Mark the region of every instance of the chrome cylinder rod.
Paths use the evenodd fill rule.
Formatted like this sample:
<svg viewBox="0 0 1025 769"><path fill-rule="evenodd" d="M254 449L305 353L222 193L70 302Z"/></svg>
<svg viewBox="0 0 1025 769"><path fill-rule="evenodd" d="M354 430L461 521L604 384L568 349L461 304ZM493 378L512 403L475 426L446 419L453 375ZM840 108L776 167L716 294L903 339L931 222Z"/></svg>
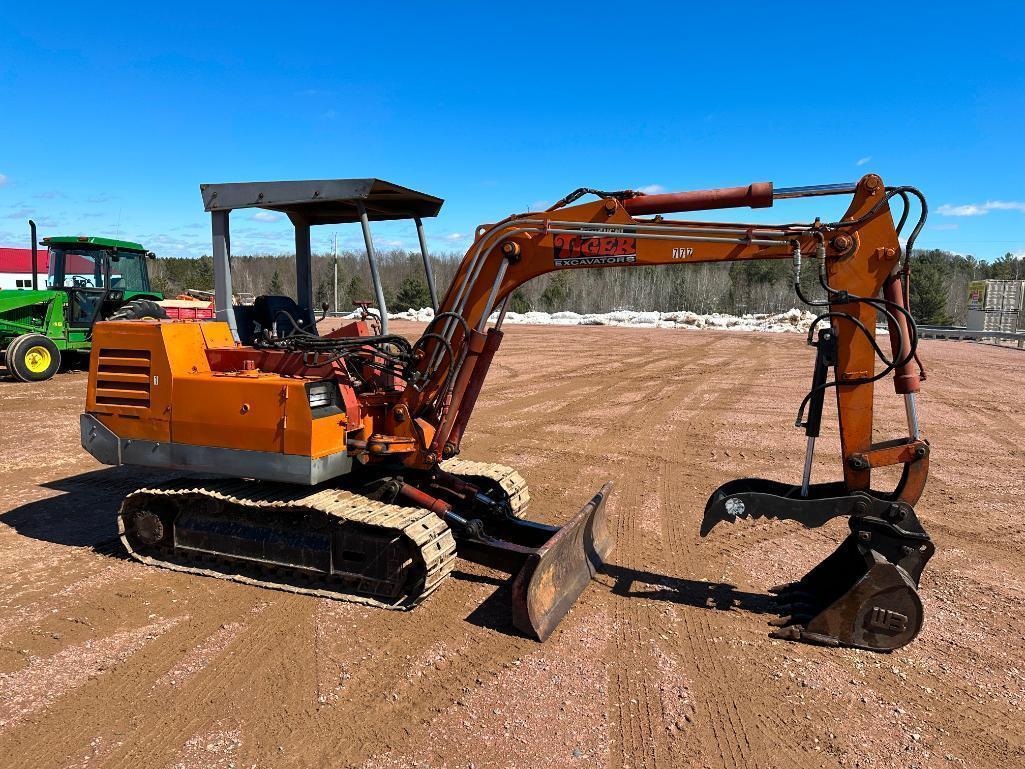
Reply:
<svg viewBox="0 0 1025 769"><path fill-rule="evenodd" d="M807 497L809 493L811 475L816 437L810 435L807 439L806 453L802 478L801 497Z"/></svg>
<svg viewBox="0 0 1025 769"><path fill-rule="evenodd" d="M906 393L904 396L908 427L910 436L914 440L920 439L920 432L917 411L917 407L914 393Z"/></svg>
<svg viewBox="0 0 1025 769"><path fill-rule="evenodd" d="M829 195L852 194L857 190L857 183L837 183L835 184L800 186L773 189L773 199L785 199L822 196Z"/></svg>

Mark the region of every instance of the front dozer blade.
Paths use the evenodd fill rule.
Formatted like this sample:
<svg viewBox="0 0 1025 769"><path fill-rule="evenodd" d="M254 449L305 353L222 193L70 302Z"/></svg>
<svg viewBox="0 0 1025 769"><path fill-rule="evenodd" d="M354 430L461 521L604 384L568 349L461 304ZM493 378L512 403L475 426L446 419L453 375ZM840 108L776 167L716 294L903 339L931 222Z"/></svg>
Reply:
<svg viewBox="0 0 1025 769"><path fill-rule="evenodd" d="M616 540L607 525L605 504L613 483L607 482L569 523L563 526L542 545L530 553L514 579L512 587L512 621L518 630L541 641L546 639L579 597L614 546Z"/></svg>

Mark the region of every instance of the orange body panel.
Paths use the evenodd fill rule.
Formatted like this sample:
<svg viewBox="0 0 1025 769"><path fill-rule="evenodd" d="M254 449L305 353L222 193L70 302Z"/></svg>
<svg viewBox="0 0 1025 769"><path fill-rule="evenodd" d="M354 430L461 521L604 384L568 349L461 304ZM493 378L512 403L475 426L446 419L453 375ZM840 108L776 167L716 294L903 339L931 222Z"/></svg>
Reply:
<svg viewBox="0 0 1025 769"><path fill-rule="evenodd" d="M133 321L97 323L90 363L90 380L86 409L120 437L203 446L302 455L314 459L346 450L346 414L313 419L305 386L323 377L286 376L257 370L211 371L208 350L236 347L226 323L212 322Z"/></svg>

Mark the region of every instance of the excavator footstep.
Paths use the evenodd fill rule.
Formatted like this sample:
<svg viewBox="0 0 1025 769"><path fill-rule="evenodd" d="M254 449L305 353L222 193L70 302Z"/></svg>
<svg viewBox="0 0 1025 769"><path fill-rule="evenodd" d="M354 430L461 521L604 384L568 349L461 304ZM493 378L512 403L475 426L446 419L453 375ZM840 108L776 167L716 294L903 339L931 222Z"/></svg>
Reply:
<svg viewBox="0 0 1025 769"><path fill-rule="evenodd" d="M513 580L512 613L513 624L520 631L543 642L579 597L615 545L614 535L607 525L605 503L613 485L610 481L604 485L570 522L563 526L542 545L529 554Z"/></svg>

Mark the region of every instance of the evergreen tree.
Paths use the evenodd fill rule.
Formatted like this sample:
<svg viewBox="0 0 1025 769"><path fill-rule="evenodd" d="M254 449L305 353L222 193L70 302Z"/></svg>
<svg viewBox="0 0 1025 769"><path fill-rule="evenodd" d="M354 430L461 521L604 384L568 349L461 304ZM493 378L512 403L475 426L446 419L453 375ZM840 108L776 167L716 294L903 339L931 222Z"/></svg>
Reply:
<svg viewBox="0 0 1025 769"><path fill-rule="evenodd" d="M509 307L510 311L518 313L525 313L530 311L531 307L530 303L522 289L516 289L511 296Z"/></svg>
<svg viewBox="0 0 1025 769"><path fill-rule="evenodd" d="M354 274L347 285L346 294L348 298L350 308L357 301L366 301L371 299L362 278L359 274Z"/></svg>
<svg viewBox="0 0 1025 769"><path fill-rule="evenodd" d="M318 281L315 293L315 302L319 307L326 303L330 303L332 291L332 287L326 276Z"/></svg>
<svg viewBox="0 0 1025 769"><path fill-rule="evenodd" d="M1022 268L1022 259L1017 257L1011 253L1007 253L1002 257L992 263L992 278L1004 280L1015 280L1025 278L1025 269Z"/></svg>
<svg viewBox="0 0 1025 769"><path fill-rule="evenodd" d="M210 291L214 290L213 262L211 256L204 255L195 261L194 285L187 286L189 288Z"/></svg>
<svg viewBox="0 0 1025 769"><path fill-rule="evenodd" d="M952 319L948 312L947 307L950 290L949 262L942 258L943 252L914 252L911 260L910 311L917 322L930 325L949 325Z"/></svg>
<svg viewBox="0 0 1025 769"><path fill-rule="evenodd" d="M271 278L268 290L268 294L273 295L282 295L284 291L281 280L279 270L275 269Z"/></svg>
<svg viewBox="0 0 1025 769"><path fill-rule="evenodd" d="M559 311L567 309L567 303L570 294L569 277L565 271L560 271L553 274L550 281L541 296L541 301L544 307L549 311Z"/></svg>
<svg viewBox="0 0 1025 769"><path fill-rule="evenodd" d="M389 303L389 307L400 313L408 309L418 310L432 305L429 289L424 280L418 277L407 277L402 283L393 301Z"/></svg>

